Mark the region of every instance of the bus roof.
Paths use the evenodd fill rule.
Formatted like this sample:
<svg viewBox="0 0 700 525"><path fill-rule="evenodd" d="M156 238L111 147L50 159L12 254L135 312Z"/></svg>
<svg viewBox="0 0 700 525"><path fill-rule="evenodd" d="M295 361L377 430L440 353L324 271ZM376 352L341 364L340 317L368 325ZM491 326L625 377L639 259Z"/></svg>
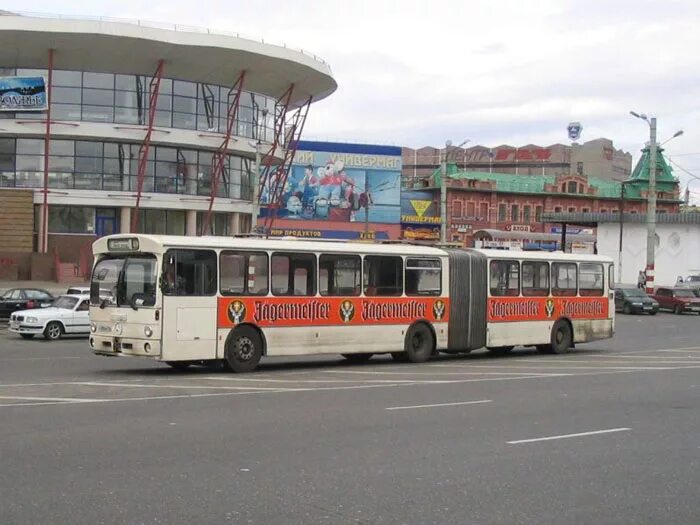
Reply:
<svg viewBox="0 0 700 525"><path fill-rule="evenodd" d="M487 249L473 249L483 254L490 259L506 259L564 261L603 262L614 262L611 258L606 256L589 254L575 254L558 252L536 251L521 251L509 250Z"/></svg>
<svg viewBox="0 0 700 525"><path fill-rule="evenodd" d="M351 253L430 256L445 256L449 253L441 248L404 243L371 243L299 239L293 238L231 237L211 236L177 236L138 234L118 234L99 238L93 245L93 254L113 253L108 248L109 239L138 239L140 252L161 254L170 248L188 248L282 250L333 253ZM550 260L596 262L612 262L611 258L599 255L528 251L485 249L467 249L484 254L489 259Z"/></svg>
<svg viewBox="0 0 700 525"><path fill-rule="evenodd" d="M169 248L253 249L266 250L283 250L334 253L351 253L444 256L448 254L439 248L401 243L373 243L313 240L288 238L232 237L206 236L177 236L134 234L118 234L99 238L93 245L93 254L109 253L108 244L109 239L131 239L135 238L139 240L139 251L151 253L163 253Z"/></svg>

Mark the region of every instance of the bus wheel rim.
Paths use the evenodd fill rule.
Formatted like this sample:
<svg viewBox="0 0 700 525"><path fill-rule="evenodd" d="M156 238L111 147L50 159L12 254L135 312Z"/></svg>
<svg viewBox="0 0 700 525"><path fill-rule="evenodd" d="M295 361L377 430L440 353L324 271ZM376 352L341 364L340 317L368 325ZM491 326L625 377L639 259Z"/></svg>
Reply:
<svg viewBox="0 0 700 525"><path fill-rule="evenodd" d="M247 337L242 337L238 340L237 347L238 351L238 355L241 360L246 361L251 359L254 353L254 346L251 340Z"/></svg>
<svg viewBox="0 0 700 525"><path fill-rule="evenodd" d="M423 338L422 334L418 333L413 334L412 343L414 349L417 350L421 348L423 344Z"/></svg>

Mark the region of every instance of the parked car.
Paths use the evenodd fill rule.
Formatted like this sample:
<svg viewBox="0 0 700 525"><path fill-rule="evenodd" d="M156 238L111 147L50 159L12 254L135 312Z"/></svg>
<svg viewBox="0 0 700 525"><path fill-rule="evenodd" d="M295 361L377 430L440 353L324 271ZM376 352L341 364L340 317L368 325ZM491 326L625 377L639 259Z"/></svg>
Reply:
<svg viewBox="0 0 700 525"><path fill-rule="evenodd" d="M47 307L53 302L54 298L48 291L42 289L28 288L14 288L6 291L0 298L0 318L8 318L12 312L19 310Z"/></svg>
<svg viewBox="0 0 700 525"><path fill-rule="evenodd" d="M89 295L90 293L90 288L88 287L70 287L65 293L68 295Z"/></svg>
<svg viewBox="0 0 700 525"><path fill-rule="evenodd" d="M10 332L16 333L27 340L37 335L43 334L46 339L53 340L59 339L65 334L83 334L88 335L90 330L89 309L89 295L63 295L58 297L49 308L33 309L17 311L11 314L9 326Z"/></svg>
<svg viewBox="0 0 700 525"><path fill-rule="evenodd" d="M685 312L689 312L700 313L700 297L697 297L692 290L683 288L667 288L659 287L656 291L652 298L659 302L660 308L670 310L677 314L681 314Z"/></svg>
<svg viewBox="0 0 700 525"><path fill-rule="evenodd" d="M659 303L654 299L648 296L642 289L636 288L615 288L615 305L616 311L621 311L626 314L637 313L648 313L655 316L659 309Z"/></svg>

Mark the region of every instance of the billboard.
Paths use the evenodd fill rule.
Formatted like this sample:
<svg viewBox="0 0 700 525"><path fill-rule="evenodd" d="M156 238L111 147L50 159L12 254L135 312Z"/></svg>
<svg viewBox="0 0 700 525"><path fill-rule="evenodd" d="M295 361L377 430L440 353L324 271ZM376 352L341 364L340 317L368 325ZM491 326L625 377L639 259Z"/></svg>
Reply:
<svg viewBox="0 0 700 525"><path fill-rule="evenodd" d="M398 224L400 220L401 149L395 147L301 141L288 175L276 217L282 219L303 221L356 222ZM266 206L271 198L269 188L262 187L260 216L265 216L268 212Z"/></svg>
<svg viewBox="0 0 700 525"><path fill-rule="evenodd" d="M43 77L0 77L0 111L11 111L15 112L24 111L39 111L47 109L46 85Z"/></svg>
<svg viewBox="0 0 700 525"><path fill-rule="evenodd" d="M401 195L401 224L402 238L409 240L440 240L440 227L441 223L439 209L439 205L435 200L436 196L433 192L427 191L403 191Z"/></svg>

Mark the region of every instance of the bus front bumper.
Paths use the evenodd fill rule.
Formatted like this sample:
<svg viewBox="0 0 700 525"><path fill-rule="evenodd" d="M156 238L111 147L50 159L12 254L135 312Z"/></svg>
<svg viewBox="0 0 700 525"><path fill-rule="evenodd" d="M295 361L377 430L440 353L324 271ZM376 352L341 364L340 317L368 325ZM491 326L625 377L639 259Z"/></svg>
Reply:
<svg viewBox="0 0 700 525"><path fill-rule="evenodd" d="M151 357L158 358L161 354L161 345L159 340L113 337L109 337L91 334L89 340L90 347L96 355L115 356L128 356Z"/></svg>

